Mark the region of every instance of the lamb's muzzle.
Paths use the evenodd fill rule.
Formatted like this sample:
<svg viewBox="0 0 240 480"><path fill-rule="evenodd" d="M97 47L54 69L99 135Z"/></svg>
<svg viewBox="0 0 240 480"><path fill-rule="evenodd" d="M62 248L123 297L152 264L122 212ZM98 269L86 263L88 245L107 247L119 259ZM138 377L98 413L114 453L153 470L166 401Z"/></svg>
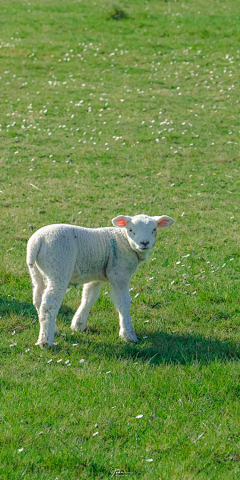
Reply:
<svg viewBox="0 0 240 480"><path fill-rule="evenodd" d="M133 217L120 215L112 220L114 227L91 229L71 225L59 224L46 226L35 232L29 240L27 248L27 262L33 285L33 301L38 313L40 325L40 331L37 346L53 345L54 336L58 331L56 324L56 318L67 289L72 284L84 284L81 303L72 320L71 328L75 331L83 331L86 327L88 316L93 305L97 301L103 282L111 282L112 298L119 313L120 327L120 337L125 340L138 341L133 329L130 314L130 302L129 285L132 274L136 272L138 266L146 260L155 244L158 227L169 227L175 221L170 217L166 216L152 217L145 215L138 215Z"/></svg>

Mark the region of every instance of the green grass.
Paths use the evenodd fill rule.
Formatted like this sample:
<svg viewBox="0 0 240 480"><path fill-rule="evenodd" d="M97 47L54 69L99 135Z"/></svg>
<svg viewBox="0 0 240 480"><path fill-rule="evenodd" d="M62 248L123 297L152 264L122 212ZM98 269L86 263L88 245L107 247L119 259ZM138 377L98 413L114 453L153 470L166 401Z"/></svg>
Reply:
<svg viewBox="0 0 240 480"><path fill-rule="evenodd" d="M0 195L1 210L0 275L0 479L51 480L102 479L126 475L131 479L179 480L238 479L240 474L240 392L239 219L240 158L239 153L239 41L239 5L236 0L190 1L137 0L115 4L103 1L52 0L4 1L0 1L1 116ZM62 335L52 351L42 351L34 345L39 331L36 311L32 304L31 285L25 262L27 240L34 231L44 225L63 222L91 227L108 226L117 214L133 214L171 215L176 221L173 228L160 232L152 256L132 278L132 321L140 342L136 345L122 343L118 337L118 317L105 287L91 313L86 333L71 335L70 321L80 302L81 288L69 290L59 313L58 324Z"/></svg>

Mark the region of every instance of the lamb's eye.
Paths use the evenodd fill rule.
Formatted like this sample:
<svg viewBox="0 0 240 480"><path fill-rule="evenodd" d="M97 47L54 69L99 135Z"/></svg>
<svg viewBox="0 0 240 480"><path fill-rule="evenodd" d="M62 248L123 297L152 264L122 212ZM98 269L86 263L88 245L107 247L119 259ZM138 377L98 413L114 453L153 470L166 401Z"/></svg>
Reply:
<svg viewBox="0 0 240 480"><path fill-rule="evenodd" d="M153 232L156 232L158 230L155 228L154 227Z"/></svg>
<svg viewBox="0 0 240 480"><path fill-rule="evenodd" d="M131 228L129 228L129 232L133 233L135 236L135 234Z"/></svg>

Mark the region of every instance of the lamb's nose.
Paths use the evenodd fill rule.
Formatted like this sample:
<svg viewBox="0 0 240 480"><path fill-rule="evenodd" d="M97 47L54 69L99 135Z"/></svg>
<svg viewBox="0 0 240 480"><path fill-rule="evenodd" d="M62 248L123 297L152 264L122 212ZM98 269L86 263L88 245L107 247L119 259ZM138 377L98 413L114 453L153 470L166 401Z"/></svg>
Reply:
<svg viewBox="0 0 240 480"><path fill-rule="evenodd" d="M143 241L139 243L143 245L146 246L149 244L149 241Z"/></svg>

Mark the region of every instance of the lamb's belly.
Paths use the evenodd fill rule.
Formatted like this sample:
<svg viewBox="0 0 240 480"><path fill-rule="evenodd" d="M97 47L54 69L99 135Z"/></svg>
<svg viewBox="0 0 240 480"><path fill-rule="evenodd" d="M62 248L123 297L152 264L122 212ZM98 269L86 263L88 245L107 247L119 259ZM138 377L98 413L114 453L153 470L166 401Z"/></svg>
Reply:
<svg viewBox="0 0 240 480"><path fill-rule="evenodd" d="M74 270L73 274L69 283L70 285L73 284L81 284L88 283L92 281L108 281L107 277L105 276L104 272L90 272L92 273L86 272L79 272L78 270Z"/></svg>

